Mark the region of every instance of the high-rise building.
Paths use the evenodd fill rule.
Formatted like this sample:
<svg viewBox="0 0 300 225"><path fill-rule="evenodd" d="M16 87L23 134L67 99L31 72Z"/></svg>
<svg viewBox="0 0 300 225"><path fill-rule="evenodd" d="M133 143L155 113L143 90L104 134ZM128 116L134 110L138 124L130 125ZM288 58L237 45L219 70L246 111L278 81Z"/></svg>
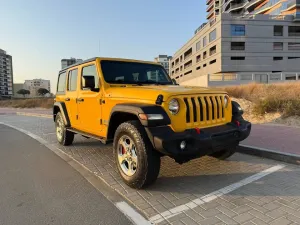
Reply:
<svg viewBox="0 0 300 225"><path fill-rule="evenodd" d="M50 80L36 79L32 79L34 80L25 80L23 88L30 91L30 95L27 97L35 97L39 95L38 92L39 89L42 88L47 89L50 93Z"/></svg>
<svg viewBox="0 0 300 225"><path fill-rule="evenodd" d="M77 63L83 61L82 59L71 58L69 59L62 59L61 62L61 69L63 69L69 66Z"/></svg>
<svg viewBox="0 0 300 225"><path fill-rule="evenodd" d="M13 73L12 60L12 56L8 55L4 50L0 49L0 99L1 97L6 98L10 98L13 94Z"/></svg>
<svg viewBox="0 0 300 225"><path fill-rule="evenodd" d="M160 63L166 70L169 75L169 62L172 57L167 55L160 55L154 59L154 61Z"/></svg>
<svg viewBox="0 0 300 225"><path fill-rule="evenodd" d="M300 0L291 0L285 1L271 0L259 1L261 0L243 1L233 0L229 1L213 0L207 0L208 8L207 7L209 21L205 22L195 31L194 36L175 53L170 61L170 77L176 79L179 84L198 86L207 86L234 85L252 82L270 83L281 82L288 80L300 80L300 69L298 65L300 64L300 25L297 21L297 7ZM238 5L241 10L235 10Z"/></svg>
<svg viewBox="0 0 300 225"><path fill-rule="evenodd" d="M280 15L293 15L294 20L299 20L300 6L300 0L208 0L206 1L207 9L206 7L207 15L207 19L210 20L217 16L221 13L230 13L233 15L241 15L241 16L250 14L254 15L257 14Z"/></svg>

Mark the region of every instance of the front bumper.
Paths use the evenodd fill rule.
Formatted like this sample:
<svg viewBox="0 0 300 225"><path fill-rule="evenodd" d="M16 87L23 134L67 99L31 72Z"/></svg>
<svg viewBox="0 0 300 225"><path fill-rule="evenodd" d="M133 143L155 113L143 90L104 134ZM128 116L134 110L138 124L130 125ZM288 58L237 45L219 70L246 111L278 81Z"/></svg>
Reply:
<svg viewBox="0 0 300 225"><path fill-rule="evenodd" d="M234 123L227 123L229 124L214 127L201 129L200 132L195 129L186 130L186 131L178 133L174 132L169 126L153 127L145 128L155 149L162 153L162 154L167 155L173 158L177 161L187 161L191 159L196 158L226 149L226 148L236 146L243 140L249 136L251 129L251 123L246 121L242 121L239 126ZM184 140L186 142L186 146L184 150L180 149L180 142Z"/></svg>

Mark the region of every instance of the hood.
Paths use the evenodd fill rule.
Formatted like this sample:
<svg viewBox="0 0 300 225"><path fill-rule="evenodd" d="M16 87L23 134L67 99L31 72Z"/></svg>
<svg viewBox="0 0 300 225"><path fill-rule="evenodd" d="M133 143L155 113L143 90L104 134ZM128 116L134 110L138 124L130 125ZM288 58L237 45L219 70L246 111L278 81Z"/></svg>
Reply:
<svg viewBox="0 0 300 225"><path fill-rule="evenodd" d="M120 85L110 86L106 91L106 97L117 98L143 99L146 100L156 100L157 96L161 93L164 97L165 100L172 96L180 95L184 95L207 94L225 94L226 92L218 89L214 89L201 87L181 86L175 85L150 85L144 86L128 85L124 86Z"/></svg>

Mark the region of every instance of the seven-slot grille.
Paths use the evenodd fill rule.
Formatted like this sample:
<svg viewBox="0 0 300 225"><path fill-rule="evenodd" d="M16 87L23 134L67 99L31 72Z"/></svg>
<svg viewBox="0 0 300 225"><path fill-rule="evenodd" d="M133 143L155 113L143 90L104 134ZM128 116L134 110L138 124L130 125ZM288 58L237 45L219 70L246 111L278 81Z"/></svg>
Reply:
<svg viewBox="0 0 300 225"><path fill-rule="evenodd" d="M186 107L186 123L199 123L204 122L206 123L212 121L216 122L217 121L221 121L225 118L224 105L224 95L212 95L210 96L200 96L184 97L183 99L185 103Z"/></svg>

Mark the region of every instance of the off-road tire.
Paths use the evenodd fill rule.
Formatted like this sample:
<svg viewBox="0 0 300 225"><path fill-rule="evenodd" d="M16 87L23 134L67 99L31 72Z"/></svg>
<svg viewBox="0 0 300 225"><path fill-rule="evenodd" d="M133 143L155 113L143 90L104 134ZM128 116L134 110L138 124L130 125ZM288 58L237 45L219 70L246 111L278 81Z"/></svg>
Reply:
<svg viewBox="0 0 300 225"><path fill-rule="evenodd" d="M72 144L74 139L74 133L70 131L67 130L62 116L61 112L58 112L55 119L56 133L57 139L60 144L64 146L67 146ZM59 126L59 122L60 120L62 124L61 123L62 128L61 126L62 131L61 136L60 138L57 134L57 126Z"/></svg>
<svg viewBox="0 0 300 225"><path fill-rule="evenodd" d="M128 121L120 124L115 133L114 138L113 147L114 151L114 155L118 171L124 182L129 186L136 189L140 189L149 185L155 182L159 174L160 168L160 155L154 150L152 145L148 137L144 128L139 121ZM136 147L137 162L138 162L137 166L136 171L132 176L127 176L122 170L118 158L118 145L120 138L124 135L126 135L132 139Z"/></svg>
<svg viewBox="0 0 300 225"><path fill-rule="evenodd" d="M223 151L216 152L209 155L220 160L224 160L232 156L236 151L236 147L230 147L230 148L222 150Z"/></svg>

